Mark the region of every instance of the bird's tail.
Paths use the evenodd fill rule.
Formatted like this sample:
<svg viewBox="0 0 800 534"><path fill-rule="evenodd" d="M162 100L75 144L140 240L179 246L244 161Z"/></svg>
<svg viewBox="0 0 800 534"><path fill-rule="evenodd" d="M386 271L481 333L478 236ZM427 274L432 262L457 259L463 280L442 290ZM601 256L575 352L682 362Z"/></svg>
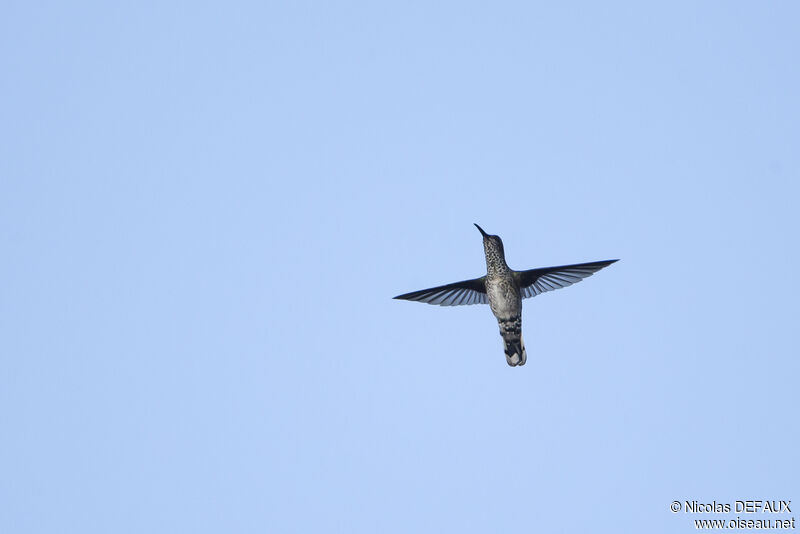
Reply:
<svg viewBox="0 0 800 534"><path fill-rule="evenodd" d="M508 365L513 366L520 366L526 364L527 356L521 332L521 317L516 318L508 321L500 320L499 322L501 335L503 339L505 353Z"/></svg>

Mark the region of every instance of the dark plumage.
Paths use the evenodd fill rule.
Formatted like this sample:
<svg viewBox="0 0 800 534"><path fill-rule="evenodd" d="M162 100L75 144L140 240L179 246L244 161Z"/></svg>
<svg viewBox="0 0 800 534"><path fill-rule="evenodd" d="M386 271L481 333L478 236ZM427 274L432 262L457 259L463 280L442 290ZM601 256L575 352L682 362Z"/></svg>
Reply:
<svg viewBox="0 0 800 534"><path fill-rule="evenodd" d="M512 366L524 365L527 357L521 332L521 300L574 284L617 261L616 259L519 271L511 270L505 261L503 244L499 236L487 234L476 224L483 237L487 268L487 274L479 278L462 281L399 295L393 298L447 306L478 304L488 303L499 324L508 364Z"/></svg>

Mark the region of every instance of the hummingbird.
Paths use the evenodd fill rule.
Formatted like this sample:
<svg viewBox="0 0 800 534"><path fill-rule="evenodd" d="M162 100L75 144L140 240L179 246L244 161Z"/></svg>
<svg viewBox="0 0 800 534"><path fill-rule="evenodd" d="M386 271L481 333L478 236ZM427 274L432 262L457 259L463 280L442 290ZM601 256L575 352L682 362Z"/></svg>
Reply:
<svg viewBox="0 0 800 534"><path fill-rule="evenodd" d="M572 285L617 261L617 259L518 271L511 269L506 263L503 244L500 236L487 234L479 225L475 225L482 235L487 269L485 276L403 294L393 298L446 306L488 304L498 322L508 366L521 366L526 363L527 357L521 330L522 299L536 296L543 293Z"/></svg>

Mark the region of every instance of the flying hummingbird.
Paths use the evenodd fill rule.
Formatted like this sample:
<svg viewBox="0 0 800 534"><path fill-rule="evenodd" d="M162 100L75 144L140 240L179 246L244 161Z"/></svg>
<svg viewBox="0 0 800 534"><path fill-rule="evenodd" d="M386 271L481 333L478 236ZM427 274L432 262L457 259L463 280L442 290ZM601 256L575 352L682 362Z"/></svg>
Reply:
<svg viewBox="0 0 800 534"><path fill-rule="evenodd" d="M563 288L577 282L619 260L610 260L518 271L510 269L505 260L503 244L499 236L487 234L481 227L474 224L482 234L488 274L479 278L457 282L404 294L393 298L447 306L478 304L488 304L498 321L508 366L520 366L526 363L527 356L521 331L522 299L535 296L547 291Z"/></svg>

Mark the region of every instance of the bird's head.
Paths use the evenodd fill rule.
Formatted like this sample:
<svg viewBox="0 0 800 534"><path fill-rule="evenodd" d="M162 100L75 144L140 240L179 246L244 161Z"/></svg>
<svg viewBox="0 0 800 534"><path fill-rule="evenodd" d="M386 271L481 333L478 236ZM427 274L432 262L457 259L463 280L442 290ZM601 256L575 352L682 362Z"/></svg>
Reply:
<svg viewBox="0 0 800 534"><path fill-rule="evenodd" d="M488 255L493 253L499 255L502 259L504 256L504 250L502 241L499 236L487 234L480 226L474 223L474 224L483 236L483 241L485 250Z"/></svg>

